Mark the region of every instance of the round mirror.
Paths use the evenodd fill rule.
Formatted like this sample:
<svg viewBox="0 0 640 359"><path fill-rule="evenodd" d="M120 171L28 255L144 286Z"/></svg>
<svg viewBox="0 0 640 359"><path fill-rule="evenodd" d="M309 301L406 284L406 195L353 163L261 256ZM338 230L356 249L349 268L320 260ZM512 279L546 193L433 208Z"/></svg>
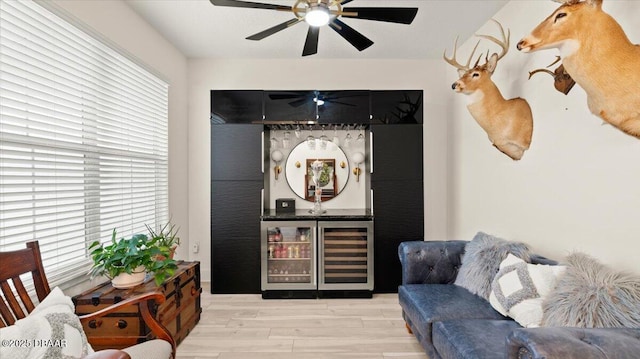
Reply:
<svg viewBox="0 0 640 359"><path fill-rule="evenodd" d="M285 168L285 176L292 191L301 198L306 200L313 201L314 199L316 185L312 178L311 164L317 160L323 162L322 179L319 183L322 191L321 200L325 201L333 198L339 194L345 188L349 175L349 163L346 155L342 149L333 142L319 139L315 139L307 141L303 141L293 148L286 161Z"/></svg>

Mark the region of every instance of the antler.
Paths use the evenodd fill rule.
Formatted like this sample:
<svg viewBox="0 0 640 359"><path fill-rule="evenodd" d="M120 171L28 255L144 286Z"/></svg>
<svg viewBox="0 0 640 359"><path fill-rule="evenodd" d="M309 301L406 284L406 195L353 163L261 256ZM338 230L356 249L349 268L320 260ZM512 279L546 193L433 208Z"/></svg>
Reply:
<svg viewBox="0 0 640 359"><path fill-rule="evenodd" d="M545 69L535 69L537 70L530 71L529 74L529 80L535 74L541 72L547 73L555 77L556 75L555 73L549 70ZM548 68L554 65L560 61L561 61L561 57L560 56L556 56L556 60L546 67Z"/></svg>
<svg viewBox="0 0 640 359"><path fill-rule="evenodd" d="M505 37L505 32L502 25L495 19L490 19L494 22L500 27L500 31L502 36L502 40L498 40L498 39L492 36L488 35L480 35L476 34L477 38L478 37L484 38L493 42L500 46L502 49L501 53L498 56L498 60L504 57L508 51L510 43L510 30L508 29Z"/></svg>
<svg viewBox="0 0 640 359"><path fill-rule="evenodd" d="M466 65L462 65L457 62L456 58L458 37L457 36L454 42L454 49L453 54L451 58L447 58L446 55L446 48L443 54L443 59L448 63L459 70L469 71L470 67L471 66L469 66L477 48L480 42L481 41L478 41L473 49L473 50L467 61Z"/></svg>

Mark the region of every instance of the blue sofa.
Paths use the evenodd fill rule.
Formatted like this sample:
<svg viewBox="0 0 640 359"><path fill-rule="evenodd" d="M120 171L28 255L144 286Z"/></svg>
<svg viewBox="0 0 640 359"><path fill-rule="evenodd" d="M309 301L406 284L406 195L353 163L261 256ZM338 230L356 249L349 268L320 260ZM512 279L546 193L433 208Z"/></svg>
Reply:
<svg viewBox="0 0 640 359"><path fill-rule="evenodd" d="M588 329L561 327L547 328L522 328L518 323L494 310L488 301L454 284L467 241L413 241L401 243L398 250L402 268L402 284L399 288L399 300L408 331L413 333L431 359L453 358L458 359L491 359L495 358L544 359L636 359L640 358L640 329ZM531 262L539 264L557 264L543 257L533 256Z"/></svg>

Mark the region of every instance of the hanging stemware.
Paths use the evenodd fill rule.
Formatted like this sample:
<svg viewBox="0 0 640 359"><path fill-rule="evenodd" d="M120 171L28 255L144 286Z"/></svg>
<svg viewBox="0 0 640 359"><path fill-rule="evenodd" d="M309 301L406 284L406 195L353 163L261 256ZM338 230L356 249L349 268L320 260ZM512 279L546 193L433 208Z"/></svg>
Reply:
<svg viewBox="0 0 640 359"><path fill-rule="evenodd" d="M271 150L274 150L278 148L278 145L277 134L275 130L273 131L273 135L270 141Z"/></svg>
<svg viewBox="0 0 640 359"><path fill-rule="evenodd" d="M283 135L282 144L283 148L285 149L289 148L291 143L291 138L290 140L291 133L289 130L288 124L285 128L285 131Z"/></svg>
<svg viewBox="0 0 640 359"><path fill-rule="evenodd" d="M296 124L296 127L294 131L295 136L298 140L301 136L301 129L299 124Z"/></svg>
<svg viewBox="0 0 640 359"><path fill-rule="evenodd" d="M338 137L338 125L335 125L334 128L334 133L332 142L336 145L336 147L340 145L340 141Z"/></svg>
<svg viewBox="0 0 640 359"><path fill-rule="evenodd" d="M320 138L320 149L325 150L326 150L328 141L328 137L325 134L325 128L323 124L322 127L322 132Z"/></svg>
<svg viewBox="0 0 640 359"><path fill-rule="evenodd" d="M315 150L316 146L316 143L315 138L313 135L313 128L314 127L310 126L309 133L306 140L308 148L311 150Z"/></svg>
<svg viewBox="0 0 640 359"><path fill-rule="evenodd" d="M349 148L352 141L352 137L350 133L350 127L351 126L347 125L347 133L344 142L344 146L345 148Z"/></svg>
<svg viewBox="0 0 640 359"><path fill-rule="evenodd" d="M365 139L364 134L364 126L362 125L360 125L359 130L360 132L358 136L356 142L357 140L358 144L363 144Z"/></svg>

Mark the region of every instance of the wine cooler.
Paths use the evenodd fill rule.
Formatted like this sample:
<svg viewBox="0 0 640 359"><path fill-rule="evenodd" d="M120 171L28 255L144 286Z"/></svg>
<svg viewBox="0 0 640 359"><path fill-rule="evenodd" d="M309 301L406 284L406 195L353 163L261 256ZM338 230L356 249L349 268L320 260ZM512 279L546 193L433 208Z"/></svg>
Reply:
<svg viewBox="0 0 640 359"><path fill-rule="evenodd" d="M358 222L318 222L319 242L319 290L373 290L373 222L356 221Z"/></svg>
<svg viewBox="0 0 640 359"><path fill-rule="evenodd" d="M279 292L293 297L305 291L306 297L313 296L312 292L334 292L355 293L359 291L373 292L373 221L295 221L262 221L261 249L262 269L261 285L264 297L279 297L264 294Z"/></svg>

